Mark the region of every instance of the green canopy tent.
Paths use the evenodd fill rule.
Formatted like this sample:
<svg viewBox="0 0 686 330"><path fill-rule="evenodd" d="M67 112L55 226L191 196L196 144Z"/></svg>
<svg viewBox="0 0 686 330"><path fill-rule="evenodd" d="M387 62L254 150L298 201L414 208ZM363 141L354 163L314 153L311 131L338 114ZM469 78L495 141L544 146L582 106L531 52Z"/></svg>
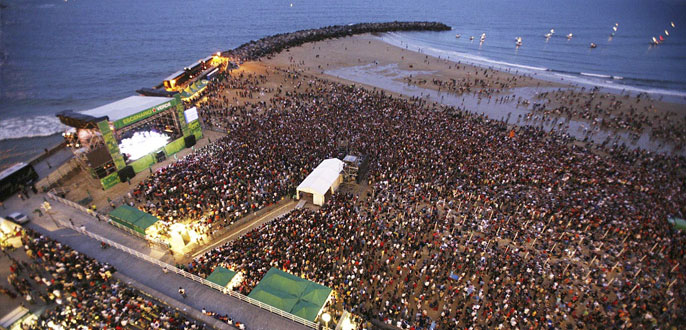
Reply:
<svg viewBox="0 0 686 330"><path fill-rule="evenodd" d="M146 230L160 220L152 215L137 209L128 205L122 205L109 213L110 219L115 223L144 235L146 234Z"/></svg>
<svg viewBox="0 0 686 330"><path fill-rule="evenodd" d="M675 228L684 231L686 231L686 220L679 218L668 218L668 222L672 224Z"/></svg>
<svg viewBox="0 0 686 330"><path fill-rule="evenodd" d="M290 312L297 303L298 301L298 297L290 295L285 292L277 290L261 288L256 288L251 291L250 297L284 311Z"/></svg>
<svg viewBox="0 0 686 330"><path fill-rule="evenodd" d="M299 277L275 268L271 268L254 288L248 296L252 298L282 310L293 314L314 322L328 300L332 292L332 289L322 285Z"/></svg>
<svg viewBox="0 0 686 330"><path fill-rule="evenodd" d="M301 317L308 320L315 320L318 315L320 310L321 310L321 306L302 300L301 300L292 308L291 313Z"/></svg>
<svg viewBox="0 0 686 330"><path fill-rule="evenodd" d="M220 266L215 268L213 272L207 277L207 280L223 287L227 287L236 274L236 272Z"/></svg>

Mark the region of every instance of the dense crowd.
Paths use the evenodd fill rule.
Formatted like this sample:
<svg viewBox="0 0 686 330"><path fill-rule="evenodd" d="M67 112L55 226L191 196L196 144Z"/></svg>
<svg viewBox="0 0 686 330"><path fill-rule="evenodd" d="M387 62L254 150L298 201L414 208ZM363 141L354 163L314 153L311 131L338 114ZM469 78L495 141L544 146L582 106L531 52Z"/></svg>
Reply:
<svg viewBox="0 0 686 330"><path fill-rule="evenodd" d="M301 82L299 89L283 92L266 101L240 106L240 120L218 116L231 133L211 149L230 144L233 148L220 149L201 162L210 170L183 162L172 171L185 171L173 185L172 176L157 179L169 189L198 189L187 196L208 196L244 171L227 170L247 156L252 166L274 169L273 173L257 170L252 182L274 183L274 175L291 178L278 187L290 192L311 168L327 157L336 156L335 141L347 141L350 153L367 154L371 160L366 194L338 194L320 210L299 210L195 259L188 268L206 277L219 264L246 273L244 282L236 289L247 294L270 267L278 267L332 287L341 294L340 304L365 318L404 328L428 328L434 321L439 328L496 327L633 327L676 326L684 323L684 236L666 223L666 217L685 215L684 159L639 151L617 151L606 157L574 144L570 137L527 126L517 127L418 99L401 100L382 93L329 82L291 72L278 72ZM226 174L201 188L192 179L216 173ZM235 153L239 145L253 152ZM226 170L211 167L213 163L226 165ZM239 191L223 195L233 199ZM215 116L217 108L203 115Z"/></svg>
<svg viewBox="0 0 686 330"><path fill-rule="evenodd" d="M40 314L34 324L24 327L26 329L203 329L204 325L189 319L149 298L143 293L112 278L115 269L109 265L101 263L68 247L30 230L25 229L18 234L22 235L23 248L30 261L26 262L13 258L9 252L4 254L12 260L8 281L12 288L3 290L15 296L19 295L31 304L40 303L46 305L46 310Z"/></svg>
<svg viewBox="0 0 686 330"><path fill-rule="evenodd" d="M537 97L544 102L534 108L534 112L547 116L551 116L588 121L593 128L619 130L632 132L636 140L643 131L649 130L650 136L656 138L673 143L676 149L680 150L686 142L686 116L672 111L658 111L653 104L656 101L646 94L639 94L631 99L629 94L617 95L603 93L596 87L589 90L582 88L578 90L561 89L554 91L540 93Z"/></svg>
<svg viewBox="0 0 686 330"><path fill-rule="evenodd" d="M301 121L308 121L310 114L306 112L287 114L274 108L267 109L244 105L234 114L219 117L223 119L221 127L228 130L230 135L202 148L178 161L158 170L139 184L132 194L142 209L160 218L164 224L189 220L201 223L206 233L212 233L233 223L237 220L295 193L295 186L317 165L316 161L336 150L335 141L319 141L316 136L330 133L333 127L312 127L311 135L292 135L288 133L300 130ZM205 122L213 122L207 118L218 101L208 101L209 105L201 106L200 112ZM288 97L277 96L271 100L275 106L293 107ZM293 118L297 115L297 120L287 122L277 118ZM253 81L250 76L236 78L240 80ZM211 90L207 96L212 99Z"/></svg>

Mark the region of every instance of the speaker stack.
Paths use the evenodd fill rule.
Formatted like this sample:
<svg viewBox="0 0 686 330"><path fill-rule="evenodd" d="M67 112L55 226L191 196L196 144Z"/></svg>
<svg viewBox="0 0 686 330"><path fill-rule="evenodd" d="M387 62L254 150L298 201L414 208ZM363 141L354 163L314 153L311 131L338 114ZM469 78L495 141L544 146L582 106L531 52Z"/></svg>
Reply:
<svg viewBox="0 0 686 330"><path fill-rule="evenodd" d="M132 167L132 166L129 165L119 170L118 175L121 181L121 182L125 182L134 177L135 177L135 173Z"/></svg>
<svg viewBox="0 0 686 330"><path fill-rule="evenodd" d="M196 144L196 140L195 135L190 135L184 138L186 148L188 148L195 145Z"/></svg>

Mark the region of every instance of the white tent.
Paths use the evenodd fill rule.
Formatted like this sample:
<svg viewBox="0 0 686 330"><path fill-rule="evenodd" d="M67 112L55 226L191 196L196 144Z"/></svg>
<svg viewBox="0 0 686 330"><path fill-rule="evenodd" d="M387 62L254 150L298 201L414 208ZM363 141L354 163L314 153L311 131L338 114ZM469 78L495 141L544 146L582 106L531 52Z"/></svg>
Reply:
<svg viewBox="0 0 686 330"><path fill-rule="evenodd" d="M342 175L344 164L341 160L334 158L323 160L314 170L313 170L297 188L297 198L300 199L302 193L312 194L313 203L320 206L324 204L328 192L333 194L342 181L343 177Z"/></svg>

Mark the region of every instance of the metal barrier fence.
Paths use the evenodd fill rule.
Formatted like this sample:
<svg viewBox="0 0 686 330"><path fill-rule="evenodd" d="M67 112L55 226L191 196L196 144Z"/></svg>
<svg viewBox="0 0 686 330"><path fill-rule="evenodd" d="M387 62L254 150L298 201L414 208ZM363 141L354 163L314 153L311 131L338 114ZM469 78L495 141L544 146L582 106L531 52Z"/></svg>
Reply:
<svg viewBox="0 0 686 330"><path fill-rule="evenodd" d="M69 223L61 223L67 227L89 237L142 259L165 269L219 291L223 293L271 312L314 329L318 328L318 323L313 322L293 314L281 310L239 293L209 281L201 277L154 258L130 248L108 239L73 226ZM48 197L54 200L75 208L91 215L94 211L84 208L83 206L59 197L49 192Z"/></svg>

